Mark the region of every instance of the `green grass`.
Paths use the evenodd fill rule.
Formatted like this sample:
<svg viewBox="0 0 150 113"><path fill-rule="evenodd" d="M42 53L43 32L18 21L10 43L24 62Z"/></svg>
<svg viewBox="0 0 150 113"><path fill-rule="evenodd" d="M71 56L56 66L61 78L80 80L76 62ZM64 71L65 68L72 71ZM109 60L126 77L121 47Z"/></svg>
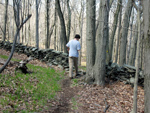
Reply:
<svg viewBox="0 0 150 113"><path fill-rule="evenodd" d="M32 73L30 74L24 74L17 72L16 72L14 76L10 75L0 75L0 86L2 90L4 91L0 90L0 105L2 105L3 111L4 113L11 112L19 112L23 113L30 112L38 112L42 110L43 108L46 109L47 101L53 99L54 99L55 96L57 91L60 91L61 89L59 82L60 80L64 78L64 72L57 72L53 69L40 67L41 66L36 66L29 64L27 66ZM7 107L5 106L10 106L11 105L12 107L5 108Z"/></svg>
<svg viewBox="0 0 150 113"><path fill-rule="evenodd" d="M0 55L0 58L5 59L5 60L8 59L8 56L4 55ZM11 61L19 61L17 62L21 61L21 60L13 58L12 57Z"/></svg>
<svg viewBox="0 0 150 113"><path fill-rule="evenodd" d="M78 84L79 79L75 79L77 78L73 79L72 78L72 83L71 87L77 86Z"/></svg>

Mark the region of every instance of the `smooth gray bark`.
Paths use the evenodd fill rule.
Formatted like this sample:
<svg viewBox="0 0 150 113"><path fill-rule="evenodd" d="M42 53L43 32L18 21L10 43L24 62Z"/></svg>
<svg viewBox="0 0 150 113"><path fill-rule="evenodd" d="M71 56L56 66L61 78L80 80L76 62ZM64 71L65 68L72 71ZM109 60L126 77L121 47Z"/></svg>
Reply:
<svg viewBox="0 0 150 113"><path fill-rule="evenodd" d="M120 52L119 65L121 65L121 66L126 63L126 51L127 39L129 24L130 18L133 5L132 2L132 0L128 0L127 6L125 12L123 20L123 24L121 36L120 48Z"/></svg>
<svg viewBox="0 0 150 113"><path fill-rule="evenodd" d="M49 20L50 22L49 18L50 20L49 16L49 12L50 4L50 0L46 0L46 23L45 21L46 27L46 34L45 47L46 49L50 47L50 43L49 32L49 28L50 25Z"/></svg>
<svg viewBox="0 0 150 113"><path fill-rule="evenodd" d="M146 113L150 113L150 106L149 108L150 102L150 97L149 99L150 93L150 31L149 33L150 29L150 0L143 0L143 10L144 8L143 12L144 26L144 43L145 41L144 50L144 76L145 74L144 81L144 99L145 97L144 101L145 99L144 106L145 104L144 112Z"/></svg>
<svg viewBox="0 0 150 113"><path fill-rule="evenodd" d="M39 0L36 0L36 38L35 36L36 40L36 48L40 49L39 48L39 16L38 12L39 8Z"/></svg>
<svg viewBox="0 0 150 113"><path fill-rule="evenodd" d="M109 11L111 7L114 1L115 0L110 0L109 3ZM96 31L97 33L99 23L98 21L96 24ZM99 16L98 19L100 18ZM100 8L99 9L100 11Z"/></svg>
<svg viewBox="0 0 150 113"><path fill-rule="evenodd" d="M82 38L83 26L84 12L85 8L84 5L83 1L84 2L83 0L81 2L81 7L80 18L79 22L80 34L81 38L80 39L81 50L79 52L79 57L78 62L79 60L78 64L81 66L82 50L82 42L83 36Z"/></svg>
<svg viewBox="0 0 150 113"><path fill-rule="evenodd" d="M69 3L70 0L67 0L67 5L68 13L68 17L67 30L67 39L69 42L70 38L70 34L71 22L71 11Z"/></svg>
<svg viewBox="0 0 150 113"><path fill-rule="evenodd" d="M95 2L97 1L93 0L86 0L86 27L87 25L86 30L86 52L87 50L86 55L86 73L87 79L92 76L94 76L92 70L94 65L95 59L95 53L94 55L95 51Z"/></svg>
<svg viewBox="0 0 150 113"><path fill-rule="evenodd" d="M135 28L135 30L134 34L132 38L131 45L131 47L129 55L129 60L128 64L134 66L135 62L136 50L137 45L138 33L138 28L136 24L134 30Z"/></svg>
<svg viewBox="0 0 150 113"><path fill-rule="evenodd" d="M95 81L97 85L99 85L103 86L105 83L105 79L104 81L105 76L106 68L105 70L106 60L106 41L108 37L108 21L109 9L108 11L109 0L103 0L102 2L101 0L100 7L100 15L99 13L100 17L98 31L96 38L97 36L97 42L96 57L94 68Z"/></svg>
<svg viewBox="0 0 150 113"><path fill-rule="evenodd" d="M57 30L57 25L58 27L57 23L58 21L57 14L56 3L55 6L55 14L54 19L55 23L54 36L54 49L58 51L58 43Z"/></svg>
<svg viewBox="0 0 150 113"><path fill-rule="evenodd" d="M137 86L138 88L138 83L139 69L139 65L140 61L139 63L140 57L140 49L141 35L141 29L140 14L140 10L138 10L138 42L137 47L136 60L137 64L136 62L136 70L135 77L134 86L134 90L133 105L133 113L137 113L137 93L138 89ZM140 6L140 1L139 3L139 8Z"/></svg>
<svg viewBox="0 0 150 113"><path fill-rule="evenodd" d="M8 0L5 0L5 8L4 21L4 27L3 32L4 30L3 35L3 41L5 41L6 37L6 30L7 22L7 18L8 6Z"/></svg>
<svg viewBox="0 0 150 113"><path fill-rule="evenodd" d="M14 15L16 27L18 28L20 24L20 11L19 7L20 9L20 4L21 0L13 0L13 5ZM18 34L17 42L20 43L20 31Z"/></svg>
<svg viewBox="0 0 150 113"><path fill-rule="evenodd" d="M57 42L58 44L57 31L57 21L58 23L57 19L58 21L57 17L56 4L55 6L55 16L54 17L55 23L54 36L54 49L57 50L58 50L58 45ZM56 40L57 40L57 41L56 42Z"/></svg>
<svg viewBox="0 0 150 113"><path fill-rule="evenodd" d="M108 61L111 61L112 59L113 45L115 35L117 27L118 17L121 5L119 4L123 1L119 0L118 0L117 7L117 8L114 14L113 26L112 31L110 36L109 47L109 57Z"/></svg>
<svg viewBox="0 0 150 113"><path fill-rule="evenodd" d="M21 3L21 10L20 8L21 12L20 10L21 14L21 23L24 19L25 13L25 0L22 0ZM21 30L22 31L21 35L22 33L22 39L21 40L23 44L24 36L24 28L23 26Z"/></svg>
<svg viewBox="0 0 150 113"><path fill-rule="evenodd" d="M122 14L122 6L120 9L118 20L119 20L118 23L119 28L118 29L117 39L116 42L117 40L115 51L115 63L117 63L119 54L118 55L119 51L119 47L120 37L121 26ZM120 1L120 5L122 5L122 0Z"/></svg>
<svg viewBox="0 0 150 113"><path fill-rule="evenodd" d="M132 16L130 26L131 31L130 32L129 42L129 46L127 50L127 59L126 63L127 65L129 61L129 57L131 46L132 35L133 31L131 30L133 30L133 26L134 14L134 9L132 9Z"/></svg>

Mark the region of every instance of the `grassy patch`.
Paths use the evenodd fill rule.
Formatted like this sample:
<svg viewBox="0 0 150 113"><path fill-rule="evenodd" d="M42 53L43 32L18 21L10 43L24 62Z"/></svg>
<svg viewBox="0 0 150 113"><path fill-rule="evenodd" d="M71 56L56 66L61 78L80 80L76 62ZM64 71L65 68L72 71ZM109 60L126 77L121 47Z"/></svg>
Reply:
<svg viewBox="0 0 150 113"><path fill-rule="evenodd" d="M78 85L78 83L79 79L72 79L72 85L71 86L73 87Z"/></svg>
<svg viewBox="0 0 150 113"><path fill-rule="evenodd" d="M29 64L27 66L32 73L30 74L25 74L27 75L20 73L16 73L15 76L7 75L0 75L0 106L1 104L0 109L4 110L2 111L5 112L25 112L23 113L30 112L38 112L44 109L46 109L47 101L54 98L57 91L61 90L59 82L64 76L64 72L57 72L53 69L40 67L41 66L36 66Z"/></svg>
<svg viewBox="0 0 150 113"><path fill-rule="evenodd" d="M0 58L4 59L8 59L8 56L4 55L0 55ZM21 61L21 60L13 58L12 57L11 61L19 61L17 62Z"/></svg>

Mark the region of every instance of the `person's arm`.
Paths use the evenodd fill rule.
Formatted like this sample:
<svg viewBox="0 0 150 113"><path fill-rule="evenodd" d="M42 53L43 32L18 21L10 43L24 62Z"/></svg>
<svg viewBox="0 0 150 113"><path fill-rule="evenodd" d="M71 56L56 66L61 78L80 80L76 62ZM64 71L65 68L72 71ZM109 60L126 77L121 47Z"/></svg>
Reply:
<svg viewBox="0 0 150 113"><path fill-rule="evenodd" d="M80 51L81 49L80 42L77 47L77 51Z"/></svg>
<svg viewBox="0 0 150 113"><path fill-rule="evenodd" d="M69 53L70 48L67 46L66 46Z"/></svg>

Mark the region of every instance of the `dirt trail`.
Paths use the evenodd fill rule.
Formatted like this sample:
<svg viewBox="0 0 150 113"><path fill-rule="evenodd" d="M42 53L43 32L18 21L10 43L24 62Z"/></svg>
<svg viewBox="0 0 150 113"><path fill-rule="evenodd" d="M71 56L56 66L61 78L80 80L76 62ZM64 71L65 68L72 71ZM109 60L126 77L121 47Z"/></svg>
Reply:
<svg viewBox="0 0 150 113"><path fill-rule="evenodd" d="M62 91L61 89L61 91L57 93L57 97L58 101L56 105L53 107L51 107L49 112L52 113L73 113L75 112L72 108L71 110L72 105L71 107L71 101L74 96L76 96L76 95L79 91L80 88L72 87L71 86L71 80L69 78L65 78L67 79L63 79L61 82Z"/></svg>

